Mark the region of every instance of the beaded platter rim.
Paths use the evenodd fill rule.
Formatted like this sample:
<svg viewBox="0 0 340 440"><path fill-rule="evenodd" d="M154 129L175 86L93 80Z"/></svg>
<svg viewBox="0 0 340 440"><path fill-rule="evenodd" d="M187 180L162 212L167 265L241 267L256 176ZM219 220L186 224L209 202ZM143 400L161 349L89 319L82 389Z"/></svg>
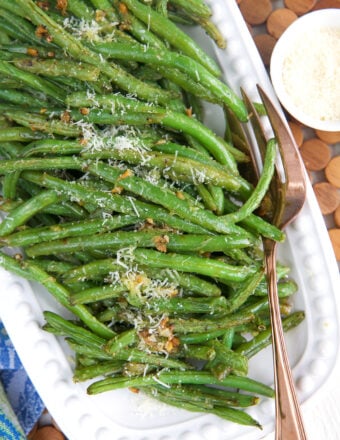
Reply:
<svg viewBox="0 0 340 440"><path fill-rule="evenodd" d="M69 440L113 440L210 440L221 439L256 440L271 432L274 425L274 402L266 399L248 411L252 416L259 419L263 426L263 431L231 424L212 415L199 415L148 401L126 390L94 396L86 396L86 384L75 384L72 380L73 357L64 341L40 329L44 321L42 310L51 310L68 317L68 315L43 288L0 269L0 316L27 372L53 418ZM300 216L287 230L287 241L279 250L279 257L292 267L292 275L301 287L295 298L297 307L306 310L306 321L288 335L287 341L299 398L304 404L323 388L336 368L339 358L340 334L336 287L339 283L339 274L326 228L310 184L306 203ZM215 54L221 65L230 85L236 90L242 87L253 100L257 98L256 83L260 84L276 100L269 78L235 2L226 0L207 0L213 11L215 21L228 41L227 51L216 50ZM271 352L269 348L250 361L250 377L272 384ZM214 108L208 106L207 113L214 113Z"/></svg>

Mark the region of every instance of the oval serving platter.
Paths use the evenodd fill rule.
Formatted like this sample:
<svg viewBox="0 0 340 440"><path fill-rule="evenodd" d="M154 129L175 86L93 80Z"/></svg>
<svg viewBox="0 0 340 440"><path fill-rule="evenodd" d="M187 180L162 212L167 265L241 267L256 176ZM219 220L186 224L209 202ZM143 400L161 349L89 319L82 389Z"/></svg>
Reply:
<svg viewBox="0 0 340 440"><path fill-rule="evenodd" d="M72 380L73 356L66 344L60 339L42 330L43 310L52 310L66 317L70 316L41 286L29 282L0 269L0 316L32 381L52 416L69 440L242 440L256 440L271 432L274 425L274 402L264 399L248 412L263 424L263 431L232 424L211 415L202 415L176 409L124 389L89 397L86 393L87 384L75 384ZM295 309L305 310L306 318L302 325L287 335L288 350L300 401L305 402L315 395L325 384L338 364L339 330L339 305L337 301L338 270L325 226L311 187L309 185L307 201L301 214L287 231L287 240L279 249L280 260L292 268L291 274L300 287L293 302ZM253 100L257 100L256 83L260 84L277 103L267 74L235 1L227 0L207 0L213 11L214 20L228 41L227 50L214 49L203 32L194 30L193 35L209 53L214 53L222 68L227 82L236 91L242 87ZM270 385L273 381L271 351L269 347L251 360L249 376ZM221 125L214 106L206 106L208 124L218 132Z"/></svg>

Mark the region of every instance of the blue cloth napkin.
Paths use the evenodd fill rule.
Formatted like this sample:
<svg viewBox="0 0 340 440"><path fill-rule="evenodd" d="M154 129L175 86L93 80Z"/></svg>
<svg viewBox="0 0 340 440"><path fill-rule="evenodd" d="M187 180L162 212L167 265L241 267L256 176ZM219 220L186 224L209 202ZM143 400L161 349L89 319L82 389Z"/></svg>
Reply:
<svg viewBox="0 0 340 440"><path fill-rule="evenodd" d="M8 440L12 439L17 440L25 439L27 435L40 417L44 409L44 405L40 397L26 373L1 321L0 322L0 438Z"/></svg>

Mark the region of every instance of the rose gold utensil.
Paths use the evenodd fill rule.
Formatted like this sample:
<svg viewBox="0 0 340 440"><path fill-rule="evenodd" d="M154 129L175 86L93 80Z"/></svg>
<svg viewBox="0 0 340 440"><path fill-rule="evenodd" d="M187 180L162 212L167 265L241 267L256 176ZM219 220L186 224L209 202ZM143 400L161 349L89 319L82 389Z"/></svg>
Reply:
<svg viewBox="0 0 340 440"><path fill-rule="evenodd" d="M272 337L276 398L275 396L276 410L275 437L278 440L302 440L307 438L305 431L287 354L282 326L277 289L276 260L277 243L264 237L263 244L267 279L272 331ZM295 219L303 206L306 196L306 185L304 167L294 140L286 123L262 89L258 87L259 92L279 147L279 154L282 165L282 170L277 167L269 193L270 211L266 218L282 230ZM261 121L255 108L250 100L243 91L243 96L250 115L250 120L257 142L249 142L250 151L256 174L259 175L259 167L255 159L254 154L257 148L263 161L267 141Z"/></svg>

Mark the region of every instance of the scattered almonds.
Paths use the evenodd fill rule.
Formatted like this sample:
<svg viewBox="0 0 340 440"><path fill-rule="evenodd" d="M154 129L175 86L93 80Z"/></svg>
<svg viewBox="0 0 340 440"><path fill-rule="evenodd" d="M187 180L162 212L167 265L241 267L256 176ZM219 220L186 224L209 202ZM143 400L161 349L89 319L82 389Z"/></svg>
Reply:
<svg viewBox="0 0 340 440"><path fill-rule="evenodd" d="M256 25L264 23L268 17L272 10L272 4L270 0L243 0L239 3L239 7L246 22L252 25Z"/></svg>
<svg viewBox="0 0 340 440"><path fill-rule="evenodd" d="M340 204L336 210L335 209L334 216L334 220L335 226L339 227L340 229Z"/></svg>
<svg viewBox="0 0 340 440"><path fill-rule="evenodd" d="M302 147L301 146L303 143L304 139L304 135L303 130L301 125L296 123L292 121L289 121L288 123L293 136L296 143L298 147Z"/></svg>
<svg viewBox="0 0 340 440"><path fill-rule="evenodd" d="M340 8L340 0L319 0L313 8L312 10L314 11L315 10L331 8Z"/></svg>
<svg viewBox="0 0 340 440"><path fill-rule="evenodd" d="M52 426L48 425L47 425L37 429L33 436L30 438L33 440L65 440L65 438L63 434L58 430Z"/></svg>
<svg viewBox="0 0 340 440"><path fill-rule="evenodd" d="M284 2L285 6L293 11L298 15L302 15L310 11L315 5L317 1L318 0L285 0Z"/></svg>
<svg viewBox="0 0 340 440"><path fill-rule="evenodd" d="M38 421L33 427L30 432L29 432L27 436L27 440L32 440L34 439L34 435L35 435L38 429Z"/></svg>
<svg viewBox="0 0 340 440"><path fill-rule="evenodd" d="M334 144L340 142L340 132L332 132L317 130L315 130L315 132L318 138L319 138L325 142L330 144Z"/></svg>
<svg viewBox="0 0 340 440"><path fill-rule="evenodd" d="M340 229L335 228L328 230L330 238L330 239L332 243L335 255L337 261L340 261Z"/></svg>
<svg viewBox="0 0 340 440"><path fill-rule="evenodd" d="M267 66L269 66L272 53L274 47L276 43L276 39L272 36L267 34L259 34L255 36L254 37L254 41L257 48L260 54L264 64Z"/></svg>
<svg viewBox="0 0 340 440"><path fill-rule="evenodd" d="M322 214L325 215L332 214L336 210L339 205L340 201L340 197L336 187L331 184L327 182L321 182L314 184L313 188L321 210Z"/></svg>
<svg viewBox="0 0 340 440"><path fill-rule="evenodd" d="M335 186L335 187L340 188L340 156L335 156L337 157L332 158L325 169L325 175L329 183L330 183Z"/></svg>
<svg viewBox="0 0 340 440"><path fill-rule="evenodd" d="M319 171L324 169L327 165L331 158L331 151L329 146L324 142L316 138L313 138L306 141L302 144L300 148L300 152L304 162L307 169L311 171Z"/></svg>
<svg viewBox="0 0 340 440"><path fill-rule="evenodd" d="M274 38L278 39L291 23L295 21L298 17L296 13L291 10L287 8L280 8L282 9L277 9L272 12L269 16L266 23L268 33L274 37Z"/></svg>

